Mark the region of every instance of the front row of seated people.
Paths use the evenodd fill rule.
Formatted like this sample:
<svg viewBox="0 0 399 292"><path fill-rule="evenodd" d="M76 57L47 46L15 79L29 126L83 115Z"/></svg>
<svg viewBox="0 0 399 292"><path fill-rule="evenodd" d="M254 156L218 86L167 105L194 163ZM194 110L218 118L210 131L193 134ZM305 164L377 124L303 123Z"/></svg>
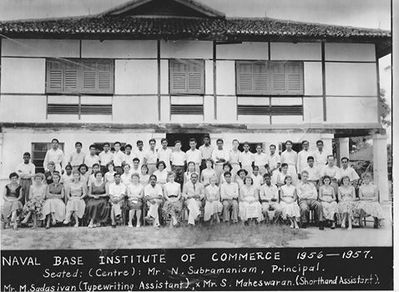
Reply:
<svg viewBox="0 0 399 292"><path fill-rule="evenodd" d="M45 176L40 173L35 174L25 205L21 204L22 194L17 173L10 174L10 183L5 186L2 220L17 229L20 217L24 225L31 219L35 228L38 220L43 220L47 229L59 222L69 225L73 219L75 227L84 222L91 228L108 225L111 221L111 226L115 228L124 210L128 210L128 226L133 227L133 221L139 227L142 221L149 222L158 229L162 221L176 227L185 220L191 225L195 225L200 218L209 223L229 222L236 223L240 221L248 224L264 222L273 223L282 219L288 222L292 228L307 227L309 220L309 211L313 210L314 218L321 230L326 226L336 228L336 222L340 223L342 228L352 229L352 221L356 215L361 218L368 216L374 217L374 227L378 228L379 222L383 217L383 212L378 200L378 188L372 182L371 173L366 173L359 188L359 198L356 197L355 189L347 176L342 177L340 186L336 189L331 183L332 179L327 175L321 179L322 185L318 185L308 179L309 175L308 171L302 171L300 181L294 186L292 176L285 174L283 184L273 184L271 175L267 173L262 176L248 176L246 170L240 169L235 177L227 168L219 180L209 167L209 174L205 168L201 177L194 171L187 173L183 188L175 180L175 173L169 171L161 184L156 174L146 177L144 184L140 173L131 174L130 179L110 169L104 178L102 172L97 171L87 179L77 170L72 171L70 181L66 183L57 171L53 172L51 184L45 184Z"/></svg>

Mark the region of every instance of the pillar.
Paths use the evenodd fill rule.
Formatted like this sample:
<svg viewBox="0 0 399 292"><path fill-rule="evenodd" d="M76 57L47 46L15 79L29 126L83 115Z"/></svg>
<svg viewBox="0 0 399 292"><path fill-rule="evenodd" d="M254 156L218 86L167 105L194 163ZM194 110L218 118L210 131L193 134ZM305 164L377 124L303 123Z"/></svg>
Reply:
<svg viewBox="0 0 399 292"><path fill-rule="evenodd" d="M340 165L340 161L342 157L348 157L349 159L349 138L339 138L339 157L337 157L337 164Z"/></svg>
<svg viewBox="0 0 399 292"><path fill-rule="evenodd" d="M389 200L389 192L388 175L387 152L387 135L376 134L372 136L373 140L373 169L374 183L378 186L380 194L380 202L385 202Z"/></svg>

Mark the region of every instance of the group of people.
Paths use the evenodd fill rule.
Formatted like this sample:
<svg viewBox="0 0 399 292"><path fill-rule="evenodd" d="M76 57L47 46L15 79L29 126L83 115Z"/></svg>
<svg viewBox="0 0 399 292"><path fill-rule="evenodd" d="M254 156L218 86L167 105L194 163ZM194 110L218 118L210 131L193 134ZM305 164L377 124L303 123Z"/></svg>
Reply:
<svg viewBox="0 0 399 292"><path fill-rule="evenodd" d="M337 221L344 228L351 229L354 217L374 216L374 227L378 228L383 212L378 200L378 188L372 182L371 173L364 173L360 184L360 177L349 164L349 158L341 157L341 168L336 167L334 156L325 151L323 141L316 141L317 151L310 152L308 141L302 141L302 150L298 153L292 149L292 141L285 141L285 151L278 155L275 145L269 145L270 154L265 154L262 144L256 145L256 153L249 152L250 143L243 143L243 151L239 150L239 140L233 140L231 151L224 150L224 140L217 139L215 149L211 144L210 137L205 137L202 146L197 149L197 140L190 139L190 149L184 153L181 149L181 141L175 141L173 150L168 147L168 140L162 139L160 149L156 149L156 140L149 139L149 151L143 151L143 141L137 141L137 150L133 152L130 144L123 147L120 142L115 142L113 152L108 142L103 145L103 151L97 154L96 145L91 145L86 156L82 151L82 143L75 142L75 151L66 159L57 139L52 139L52 148L47 151L44 161L45 173L37 173L29 153L24 153L22 162L10 176L10 182L4 187L2 221L14 228L32 221L35 228L38 221L44 221L47 229L61 222L66 225L73 223L75 227L83 225L93 228L110 224L114 228L122 218L128 217L127 223L129 227L147 222L158 228L162 224L177 226L183 222L194 225L200 220L212 223L226 222L250 224L264 222L271 223L283 220L289 223L292 228L307 228L311 209L320 230L327 226L335 229Z"/></svg>

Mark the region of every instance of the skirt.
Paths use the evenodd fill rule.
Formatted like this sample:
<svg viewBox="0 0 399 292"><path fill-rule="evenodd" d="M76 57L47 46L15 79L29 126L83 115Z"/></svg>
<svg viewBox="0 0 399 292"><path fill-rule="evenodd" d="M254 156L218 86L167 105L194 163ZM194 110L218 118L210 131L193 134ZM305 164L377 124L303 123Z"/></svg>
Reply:
<svg viewBox="0 0 399 292"><path fill-rule="evenodd" d="M263 219L261 203L258 201L251 202L243 201L239 203L239 215L242 221L246 221L249 219L256 218L259 222Z"/></svg>
<svg viewBox="0 0 399 292"><path fill-rule="evenodd" d="M334 220L334 216L337 212L338 214L338 205L336 201L328 202L322 201L321 204L323 208L323 213L326 220Z"/></svg>
<svg viewBox="0 0 399 292"><path fill-rule="evenodd" d="M210 220L211 216L215 214L221 213L223 209L223 206L221 202L219 201L211 201L213 202L206 201L204 209L204 221L206 221Z"/></svg>
<svg viewBox="0 0 399 292"><path fill-rule="evenodd" d="M24 207L23 210L24 215L26 215L30 212L32 212L32 214L34 214L39 217L42 217L42 211L44 200L40 198L35 198L35 197L33 198L27 202L26 202Z"/></svg>
<svg viewBox="0 0 399 292"><path fill-rule="evenodd" d="M383 218L384 216L383 211L381 206L378 202L366 201L360 201L358 204L357 208L366 213L366 215L378 218L379 219Z"/></svg>
<svg viewBox="0 0 399 292"><path fill-rule="evenodd" d="M17 213L23 209L23 207L22 203L18 200L14 201L5 201L3 202L2 215L2 220L5 221L9 221L14 211L17 211Z"/></svg>
<svg viewBox="0 0 399 292"><path fill-rule="evenodd" d="M295 217L299 218L300 216L300 210L298 205L296 202L288 203L287 203L283 201L280 202L282 214L283 219L287 219L287 217Z"/></svg>
<svg viewBox="0 0 399 292"><path fill-rule="evenodd" d="M105 223L108 221L110 212L110 206L107 198L100 198L96 199L92 198L89 198L86 205L86 214L87 220L95 219L94 220L95 222L100 223Z"/></svg>
<svg viewBox="0 0 399 292"><path fill-rule="evenodd" d="M353 201L340 201L338 204L338 212L341 214L345 213L349 213L349 214L353 215L354 211L356 208L358 204L357 202Z"/></svg>
<svg viewBox="0 0 399 292"><path fill-rule="evenodd" d="M69 199L66 206L66 212L75 212L76 215L81 219L83 216L85 212L85 207L86 205L83 199L77 198L71 198L73 199Z"/></svg>
<svg viewBox="0 0 399 292"><path fill-rule="evenodd" d="M64 203L61 199L57 198L46 199L43 205L42 214L42 220L46 218L47 215L54 214L54 217L56 221L61 222L65 219L65 209L66 207Z"/></svg>
<svg viewBox="0 0 399 292"><path fill-rule="evenodd" d="M182 202L179 200L175 201L165 201L164 205L162 209L163 218L167 221L168 220L174 215L179 223L182 219L181 217L182 215Z"/></svg>

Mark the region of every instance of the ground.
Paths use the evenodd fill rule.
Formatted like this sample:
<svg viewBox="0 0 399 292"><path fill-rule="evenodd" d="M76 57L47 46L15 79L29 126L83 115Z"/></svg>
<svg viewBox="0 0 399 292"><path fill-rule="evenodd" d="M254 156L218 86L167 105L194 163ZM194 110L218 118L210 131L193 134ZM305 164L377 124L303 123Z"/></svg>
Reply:
<svg viewBox="0 0 399 292"><path fill-rule="evenodd" d="M334 230L328 229L321 231L315 227L310 227L306 229L294 230L286 226L274 226L260 225L252 226L220 224L221 225L172 228L164 227L158 230L150 226L135 228L123 227L119 226L115 229L108 227L92 229L85 227L76 228L72 227L52 228L48 230L42 228L34 229L26 228L15 231L10 229L2 230L1 249L117 249L164 248L234 248L247 247L258 248L281 247L350 246L392 246L392 225L385 224L382 228L377 230L372 228L372 224L365 228L355 228L350 231L338 228Z"/></svg>

